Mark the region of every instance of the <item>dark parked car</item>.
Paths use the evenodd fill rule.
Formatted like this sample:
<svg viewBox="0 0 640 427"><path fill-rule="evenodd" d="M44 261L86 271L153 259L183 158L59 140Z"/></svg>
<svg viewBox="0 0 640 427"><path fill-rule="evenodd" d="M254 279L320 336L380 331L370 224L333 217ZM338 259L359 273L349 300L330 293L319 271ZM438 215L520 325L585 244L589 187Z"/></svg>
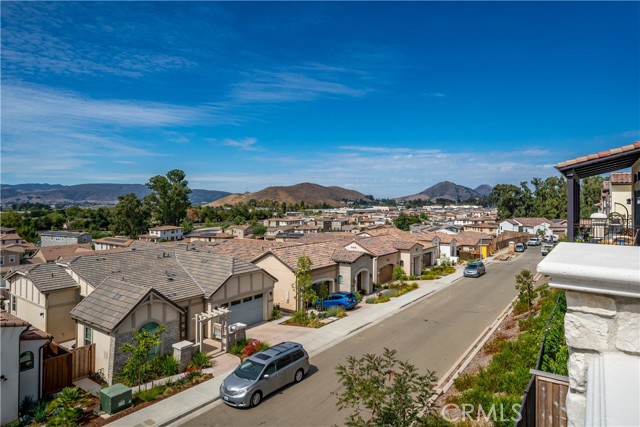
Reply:
<svg viewBox="0 0 640 427"><path fill-rule="evenodd" d="M486 273L485 265L483 261L479 260L480 261L475 261L471 262L465 267L464 272L464 277L478 277Z"/></svg>
<svg viewBox="0 0 640 427"><path fill-rule="evenodd" d="M328 295L325 299L317 300L315 305L317 309L325 310L331 307L336 306L345 310L349 310L353 308L357 305L357 299L354 293L348 292L337 292Z"/></svg>

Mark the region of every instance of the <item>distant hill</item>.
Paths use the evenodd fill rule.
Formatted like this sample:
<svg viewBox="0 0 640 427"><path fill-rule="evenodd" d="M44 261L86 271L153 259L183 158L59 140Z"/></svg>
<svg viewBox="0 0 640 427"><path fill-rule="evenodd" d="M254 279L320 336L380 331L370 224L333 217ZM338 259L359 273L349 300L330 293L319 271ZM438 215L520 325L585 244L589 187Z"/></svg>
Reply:
<svg viewBox="0 0 640 427"><path fill-rule="evenodd" d="M443 181L432 186L417 194L401 197L396 200L409 201L421 199L424 200L435 201L438 199L445 199L457 202L463 202L471 199L478 198L491 192L491 187L487 185L481 185L476 190L447 181Z"/></svg>
<svg viewBox="0 0 640 427"><path fill-rule="evenodd" d="M473 190L482 196L486 196L490 195L493 189L494 188L486 184L482 184Z"/></svg>
<svg viewBox="0 0 640 427"><path fill-rule="evenodd" d="M343 200L355 201L360 199L364 200L368 200L365 195L354 190L350 190L335 186L327 187L311 183L301 183L290 186L280 186L268 187L255 193L234 194L215 201L209 204L211 206L221 206L226 204L233 205L242 202L247 202L253 199L258 201L269 200L290 204L303 202L310 206L326 203L328 205L333 207L344 206Z"/></svg>
<svg viewBox="0 0 640 427"><path fill-rule="evenodd" d="M2 205L25 202L62 205L76 204L81 205L94 205L107 206L117 204L117 196L133 193L140 199L152 192L143 184L83 184L67 186L61 185L37 184L19 184L17 185L2 185L0 189L1 193ZM226 196L232 193L222 191L193 189L189 199L194 205L198 205L211 202Z"/></svg>

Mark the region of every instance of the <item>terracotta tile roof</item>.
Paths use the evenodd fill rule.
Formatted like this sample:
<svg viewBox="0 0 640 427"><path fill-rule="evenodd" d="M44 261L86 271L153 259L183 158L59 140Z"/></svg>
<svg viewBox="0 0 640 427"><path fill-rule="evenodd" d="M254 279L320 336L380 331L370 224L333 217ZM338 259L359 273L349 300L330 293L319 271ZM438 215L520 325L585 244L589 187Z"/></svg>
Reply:
<svg viewBox="0 0 640 427"><path fill-rule="evenodd" d="M30 325L29 323L7 312L2 311L0 314L0 327L25 327Z"/></svg>
<svg viewBox="0 0 640 427"><path fill-rule="evenodd" d="M159 231L168 230L175 230L183 228L178 226L177 226L163 225L165 226L160 226L149 228L149 230Z"/></svg>
<svg viewBox="0 0 640 427"><path fill-rule="evenodd" d="M585 156L580 157L562 162L557 164L556 167L557 169L561 169L565 168L569 166L576 166L582 163L598 159L602 159L635 150L640 150L640 140L631 144L621 147L607 150Z"/></svg>
<svg viewBox="0 0 640 427"><path fill-rule="evenodd" d="M17 240L19 241L23 240L18 234L12 233L8 233L10 234L1 234L0 237L0 241L11 240Z"/></svg>
<svg viewBox="0 0 640 427"><path fill-rule="evenodd" d="M90 252L94 252L91 248L90 244L83 244L59 245L41 247L38 251L35 256L44 258L45 262L52 262L61 259L70 258L74 256L80 249L89 250Z"/></svg>
<svg viewBox="0 0 640 427"><path fill-rule="evenodd" d="M526 227L533 227L539 225L543 223L551 224L551 221L549 219L541 217L534 217L530 218L522 217L517 217L512 219L518 223L521 224Z"/></svg>
<svg viewBox="0 0 640 427"><path fill-rule="evenodd" d="M484 244L488 244L495 236L479 232L469 231L463 231L454 236L457 242L458 246L477 246L480 242L482 240Z"/></svg>
<svg viewBox="0 0 640 427"><path fill-rule="evenodd" d="M126 238L114 237L104 237L106 238L97 239L92 242L97 243L99 243L106 244L114 246L123 247L128 247L136 240Z"/></svg>
<svg viewBox="0 0 640 427"><path fill-rule="evenodd" d="M609 182L612 184L631 184L632 182L632 173L630 172L619 172L617 173L612 173L609 178Z"/></svg>
<svg viewBox="0 0 640 427"><path fill-rule="evenodd" d="M331 259L337 263L354 263L357 259L366 254L363 252L355 251L338 248L334 252Z"/></svg>

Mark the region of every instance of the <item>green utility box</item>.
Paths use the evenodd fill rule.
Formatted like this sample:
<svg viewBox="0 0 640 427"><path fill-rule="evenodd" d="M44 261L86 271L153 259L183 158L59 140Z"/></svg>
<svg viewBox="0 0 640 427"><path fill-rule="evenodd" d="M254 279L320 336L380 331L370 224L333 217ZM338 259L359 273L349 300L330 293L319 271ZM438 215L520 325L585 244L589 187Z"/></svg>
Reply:
<svg viewBox="0 0 640 427"><path fill-rule="evenodd" d="M102 389L100 392L100 406L101 410L109 414L114 414L120 411L128 408L132 406L132 390L128 387L122 384L113 384L115 385Z"/></svg>

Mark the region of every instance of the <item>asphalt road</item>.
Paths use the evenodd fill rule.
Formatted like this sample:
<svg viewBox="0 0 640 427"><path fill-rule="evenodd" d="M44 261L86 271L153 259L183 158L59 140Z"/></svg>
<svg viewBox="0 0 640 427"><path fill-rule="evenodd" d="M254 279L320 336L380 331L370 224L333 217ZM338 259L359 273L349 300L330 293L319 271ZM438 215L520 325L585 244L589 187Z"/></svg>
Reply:
<svg viewBox="0 0 640 427"><path fill-rule="evenodd" d="M350 355L357 357L365 353L382 354L384 347L396 349L400 360L410 360L420 371L433 370L439 376L446 373L482 332L494 321L517 294L514 277L524 267L534 272L537 264L542 258L538 247L532 247L514 260L507 262L496 261L487 266L487 273L479 278L463 278L437 293L413 304L397 314L361 332L331 348L311 358L312 369L301 383L289 386L264 399L260 406L250 409L236 409L218 401L209 411L183 419L182 426L321 426L342 425L347 413L337 411L335 394L341 391L334 368Z"/></svg>

